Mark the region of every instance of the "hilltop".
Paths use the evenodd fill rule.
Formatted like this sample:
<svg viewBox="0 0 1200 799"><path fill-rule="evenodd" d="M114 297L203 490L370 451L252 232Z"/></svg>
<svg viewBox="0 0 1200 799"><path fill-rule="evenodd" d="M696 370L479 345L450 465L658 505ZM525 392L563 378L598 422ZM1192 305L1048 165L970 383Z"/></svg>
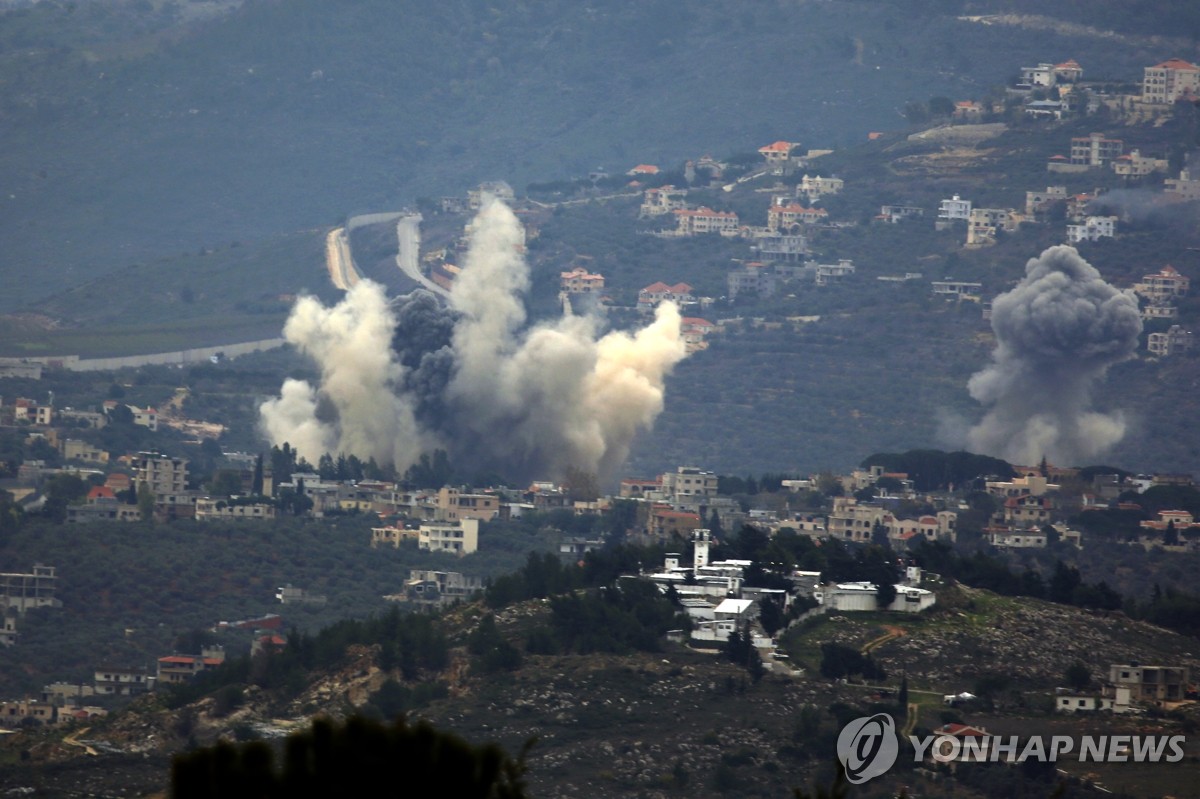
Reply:
<svg viewBox="0 0 1200 799"><path fill-rule="evenodd" d="M938 728L944 717L941 694L969 690L987 678L998 681L993 710L961 709L949 714L975 724L1021 725L1022 734L1070 730L1046 710L1065 669L1079 661L1097 675L1107 674L1108 664L1136 659L1198 667L1195 641L1117 616L1105 618L1034 600L1014 600L963 587L943 590L937 609L918 618L867 614L832 615L815 625L802 625L783 638L792 664L807 667L807 674L769 673L759 681L719 656L665 644L662 651L636 654L524 655L522 665L511 671L484 670L468 645L484 614L479 606L462 606L440 619L451 645L451 658L442 672L422 677L444 680L449 694L421 704L414 714L477 741L494 740L515 752L531 737L537 740L528 760L530 788L534 796L627 796L646 792L666 796L681 791L779 797L826 774L840 717L887 706L902 674L907 676L910 700L919 708L918 729ZM80 763L81 751L60 745L53 733L25 743L47 789L104 791L118 778L138 792L153 790L165 779L166 756L188 738L201 744L223 736L278 735L317 713L337 718L383 700L383 686L400 673L381 668L380 647L350 646L330 669L311 672L289 693L250 687L232 707L220 691L174 711L144 701L96 726L82 738L102 753L98 760ZM875 640L871 653L892 675L882 684L838 684L817 674L820 644L834 642L860 649ZM541 602L513 606L495 615L500 635L523 651L531 629L546 622L550 610ZM1114 766L1105 774L1106 784L1142 795L1135 787L1145 769ZM919 780L921 795L943 796L938 785L901 772L894 776L893 787ZM4 777L10 785L26 784L25 767L8 766ZM1159 778L1170 784L1184 775L1183 764ZM964 780L957 795L985 795ZM1110 733L1124 725L1113 720Z"/></svg>
<svg viewBox="0 0 1200 799"><path fill-rule="evenodd" d="M1165 46L1181 57L1194 56L1194 43L971 21L957 16L1013 4L876 1L747 5L604 2L584 6L557 0L495 8L463 1L400 9L388 2L199 4L206 9L228 11L205 20L157 18L131 21L97 3L75 16L73 5L45 2L6 13L12 22L0 71L6 139L0 170L8 199L0 229L7 246L5 311L29 304L64 286L149 260L334 223L345 215L453 192L484 179L504 178L515 185L678 157L683 152L725 153L781 135L838 146L863 140L868 131L901 129L904 104L933 96L968 97L1004 81L1024 63L1071 55L1109 75L1122 76L1160 57ZM1117 25L1149 15L1153 33L1179 33L1192 20L1188 13L1141 15L1113 2L1091 23Z"/></svg>

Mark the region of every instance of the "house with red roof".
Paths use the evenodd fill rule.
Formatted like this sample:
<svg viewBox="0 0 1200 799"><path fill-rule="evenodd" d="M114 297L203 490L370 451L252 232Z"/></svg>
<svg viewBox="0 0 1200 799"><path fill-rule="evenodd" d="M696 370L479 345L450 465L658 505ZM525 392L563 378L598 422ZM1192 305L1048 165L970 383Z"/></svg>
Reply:
<svg viewBox="0 0 1200 799"><path fill-rule="evenodd" d="M640 164L627 171L626 175L631 177L642 176L649 176L656 175L661 171L656 165Z"/></svg>
<svg viewBox="0 0 1200 799"><path fill-rule="evenodd" d="M1158 272L1144 275L1141 281L1133 286L1134 292L1151 302L1162 302L1187 294L1190 287L1190 279L1180 273L1171 265L1167 265Z"/></svg>
<svg viewBox="0 0 1200 799"><path fill-rule="evenodd" d="M681 321L681 332L685 341L686 348L689 353L704 349L708 347L706 336L714 330L715 325L711 322L702 318L694 317L684 317Z"/></svg>
<svg viewBox="0 0 1200 799"><path fill-rule="evenodd" d="M806 225L818 224L828 220L828 212L822 208L809 208L793 203L772 205L768 210L768 229L773 232L795 231Z"/></svg>
<svg viewBox="0 0 1200 799"><path fill-rule="evenodd" d="M668 285L660 281L639 290L638 303L639 309L647 312L652 311L660 302L671 301L681 305L695 303L695 298L692 294L692 287L685 283L678 283L674 285Z"/></svg>
<svg viewBox="0 0 1200 799"><path fill-rule="evenodd" d="M767 164L771 166L778 166L786 164L792 156L792 152L800 146L800 144L786 141L777 141L762 147L757 151L763 156Z"/></svg>
<svg viewBox="0 0 1200 799"><path fill-rule="evenodd" d="M739 220L736 212L721 212L703 206L696 209L677 209L672 212L675 216L677 224L676 235L683 236L688 236L712 233L718 233L722 235L734 235L738 234Z"/></svg>
<svg viewBox="0 0 1200 799"><path fill-rule="evenodd" d="M225 655L223 647L205 647L200 655L174 655L158 658L156 685L172 685L187 682L200 673L217 668L224 663Z"/></svg>

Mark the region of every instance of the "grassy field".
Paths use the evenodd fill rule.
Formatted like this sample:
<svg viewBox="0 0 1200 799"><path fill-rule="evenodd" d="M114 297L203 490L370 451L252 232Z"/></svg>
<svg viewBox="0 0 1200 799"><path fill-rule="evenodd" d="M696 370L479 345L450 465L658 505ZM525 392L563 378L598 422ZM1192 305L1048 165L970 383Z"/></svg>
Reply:
<svg viewBox="0 0 1200 799"><path fill-rule="evenodd" d="M0 355L20 357L66 355L78 355L85 358L171 352L191 348L257 340L279 336L286 318L286 313L257 315L236 315L199 318L134 326L102 326L88 329L46 330L27 325L8 324L0 328Z"/></svg>

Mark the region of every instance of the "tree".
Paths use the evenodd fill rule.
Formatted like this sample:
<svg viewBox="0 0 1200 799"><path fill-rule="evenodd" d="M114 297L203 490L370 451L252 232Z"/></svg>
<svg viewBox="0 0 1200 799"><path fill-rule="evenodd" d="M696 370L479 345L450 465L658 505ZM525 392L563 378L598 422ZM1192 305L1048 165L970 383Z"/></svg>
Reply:
<svg viewBox="0 0 1200 799"><path fill-rule="evenodd" d="M176 799L224 799L235 796L302 796L407 795L407 785L437 785L446 795L474 799L524 799L527 795L523 779L525 756L533 741L529 741L515 760L496 744L473 745L454 734L438 730L426 721L411 726L402 718L388 725L355 716L342 724L323 719L313 721L311 729L289 736L284 746L282 769L276 767L272 747L259 741L236 744L223 742L176 757L172 763L171 792ZM396 774L404 774L404 782L396 781Z"/></svg>
<svg viewBox="0 0 1200 799"><path fill-rule="evenodd" d="M1085 665L1077 661L1066 669L1064 676L1068 685L1078 691L1082 691L1090 685L1091 681L1091 672Z"/></svg>
<svg viewBox="0 0 1200 799"><path fill-rule="evenodd" d="M930 116L935 117L949 117L953 115L955 110L955 105L952 100L944 96L936 96L929 99L928 106L928 111Z"/></svg>
<svg viewBox="0 0 1200 799"><path fill-rule="evenodd" d="M137 493L137 502L142 519L148 521L152 520L155 506L155 495L150 489L149 484L145 481L139 482Z"/></svg>

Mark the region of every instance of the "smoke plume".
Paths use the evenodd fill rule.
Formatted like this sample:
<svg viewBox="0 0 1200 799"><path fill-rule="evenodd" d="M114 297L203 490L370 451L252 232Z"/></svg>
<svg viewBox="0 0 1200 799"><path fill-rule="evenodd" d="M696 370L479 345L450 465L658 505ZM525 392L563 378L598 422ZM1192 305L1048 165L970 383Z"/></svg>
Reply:
<svg viewBox="0 0 1200 799"><path fill-rule="evenodd" d="M1123 438L1126 424L1120 413L1106 414L1091 410L1091 391L1110 366L1134 356L1142 328L1136 298L1109 285L1071 246L1054 246L1028 262L1024 279L1012 290L996 298L993 304L992 325L998 343L990 365L972 377L968 385L971 396L991 409L967 435L970 449L1027 465L1044 457L1059 463L1076 463L1100 453Z"/></svg>
<svg viewBox="0 0 1200 799"><path fill-rule="evenodd" d="M327 451L392 463L401 471L436 446L449 450L452 461L517 477L560 476L570 467L610 476L627 455L635 434L650 427L663 407L665 377L686 354L677 307L667 302L658 308L653 323L633 333L614 331L600 336L600 321L594 316L572 316L528 327L522 296L531 278L523 254L523 231L513 212L495 199L485 205L470 227L468 252L445 309L432 294L419 290L388 305L378 284L362 281L331 309L308 297L298 302L284 331L287 339L316 360L322 371L319 387L289 379L278 397L260 407L264 432L275 445L288 440L302 456L313 462Z"/></svg>

